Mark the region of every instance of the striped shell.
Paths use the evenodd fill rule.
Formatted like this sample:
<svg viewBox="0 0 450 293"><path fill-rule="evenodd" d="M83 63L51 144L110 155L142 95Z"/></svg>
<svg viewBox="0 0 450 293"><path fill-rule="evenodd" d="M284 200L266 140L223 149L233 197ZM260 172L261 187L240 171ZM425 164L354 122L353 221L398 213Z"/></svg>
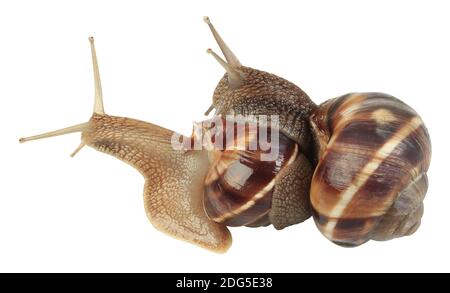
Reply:
<svg viewBox="0 0 450 293"><path fill-rule="evenodd" d="M317 145L319 162L312 179L310 196L315 222L321 232L330 240L342 246L357 246L371 239L378 240L386 240L414 233L419 226L423 211L423 201L428 185L426 173L431 159L431 145L427 130L421 119L413 109L394 97L380 93L355 93L342 96L325 102L310 118Z"/></svg>
<svg viewBox="0 0 450 293"><path fill-rule="evenodd" d="M246 122L245 127L245 134L236 134L230 142L224 142L226 150L214 150L210 152L211 166L205 180L204 191L204 207L207 214L213 221L230 226L249 226L254 227L270 225L269 215L275 183L278 175L282 169L296 160L299 151L298 145L282 133L278 131L278 144L270 143L270 149L263 151L259 144L255 144L260 134L260 129L256 127L250 127ZM272 153L276 154L273 160L262 160L262 155ZM266 131L268 138L273 130L269 127ZM258 145L255 147L249 149L249 145ZM241 144L241 148L234 147ZM235 128L239 124L235 123Z"/></svg>

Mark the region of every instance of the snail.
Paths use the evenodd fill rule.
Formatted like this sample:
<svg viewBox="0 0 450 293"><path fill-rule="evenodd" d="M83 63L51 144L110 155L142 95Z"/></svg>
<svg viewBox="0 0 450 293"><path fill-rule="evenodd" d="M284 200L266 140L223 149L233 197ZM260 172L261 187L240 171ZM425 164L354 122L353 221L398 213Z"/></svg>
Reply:
<svg viewBox="0 0 450 293"><path fill-rule="evenodd" d="M213 94L213 102L204 115L208 115L215 108L211 123L194 124L193 136L187 137L153 124L129 118L105 115L98 65L93 38L90 39L94 72L95 88L94 113L88 122L42 134L19 139L23 142L81 131L81 143L71 155L73 156L86 145L115 157L135 167L145 178L144 195L144 206L150 222L159 230L174 237L216 252L224 252L231 246L231 234L226 226L244 226L257 227L272 224L277 230L302 222L311 216L309 191L314 164L314 143L309 124L309 116L318 108L300 88L284 79L269 73L243 66L225 43L207 17L204 18L225 57L226 62L209 48L208 52L225 68L226 73L219 82ZM268 147L259 145L261 138L270 134L271 140ZM230 126L234 129L244 129L242 133L237 132L228 139ZM215 147L216 143L225 139L225 149ZM188 148L196 144L201 144L201 150ZM173 147L182 140L181 148ZM229 116L244 117L233 120ZM209 141L203 137L210 137L214 139ZM270 121L264 117L274 117Z"/></svg>
<svg viewBox="0 0 450 293"><path fill-rule="evenodd" d="M310 196L315 223L324 236L338 245L353 247L360 245L371 239L378 240L387 240L413 234L419 226L423 212L423 199L428 188L427 172L431 157L431 143L426 127L418 114L410 107L401 101L389 95L380 93L352 93L327 101L319 106L310 119L317 147L318 164L312 177Z"/></svg>
<svg viewBox="0 0 450 293"><path fill-rule="evenodd" d="M312 173L313 163L310 159L313 149L312 137L309 128L308 118L317 107L300 88L284 79L269 73L243 66L226 44L211 23L207 16L203 19L208 25L226 60L222 59L209 48L208 52L226 69L226 74L219 82L213 94L213 103L205 113L207 115L214 109L217 116L222 117L230 114L243 116L249 122L268 126L268 131L279 135L278 146L279 156L269 161L262 161L260 155L250 150L213 150L211 167L205 181L204 205L208 216L215 221L230 226L265 226L271 224L277 229L282 229L288 226L299 223L310 217L309 186ZM261 121L258 117L274 115L278 118L276 125ZM254 133L257 137L260 133Z"/></svg>

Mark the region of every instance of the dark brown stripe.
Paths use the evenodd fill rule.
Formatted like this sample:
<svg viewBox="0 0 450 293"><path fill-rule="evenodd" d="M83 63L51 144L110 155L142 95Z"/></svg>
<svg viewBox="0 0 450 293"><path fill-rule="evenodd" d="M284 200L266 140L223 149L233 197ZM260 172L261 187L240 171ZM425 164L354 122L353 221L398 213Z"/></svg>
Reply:
<svg viewBox="0 0 450 293"><path fill-rule="evenodd" d="M256 201L255 205L254 205L248 209L236 216L224 221L223 223L228 226L236 226L234 227L252 224L252 223L256 224L258 219L259 219L270 211L273 190L271 190L261 199Z"/></svg>
<svg viewBox="0 0 450 293"><path fill-rule="evenodd" d="M357 246L362 244L366 242L371 239L374 228L381 218L379 217L369 217L366 218L339 219L336 224L335 228L333 232L333 240L339 243L344 246Z"/></svg>
<svg viewBox="0 0 450 293"><path fill-rule="evenodd" d="M338 245L346 247L352 247L360 245L366 242L371 238L373 229L382 217L368 217L366 218L361 218L337 219L336 225L332 233L331 241ZM322 233L330 219L328 217L321 214L316 210L312 208L312 213L317 226Z"/></svg>
<svg viewBox="0 0 450 293"><path fill-rule="evenodd" d="M401 142L399 146L392 152L391 157L396 158L401 161L405 164L408 163L410 168L414 168L416 166L421 162L427 164L430 162L424 162L425 157L431 150L431 146L428 134L426 130L423 125L417 129Z"/></svg>
<svg viewBox="0 0 450 293"><path fill-rule="evenodd" d="M329 220L328 217L321 214L314 208L311 209L311 210L313 217L314 218L317 225L320 226L325 226Z"/></svg>
<svg viewBox="0 0 450 293"><path fill-rule="evenodd" d="M245 226L250 227L256 227L267 226L271 224L269 216L269 211L261 217L250 223L245 224Z"/></svg>
<svg viewBox="0 0 450 293"><path fill-rule="evenodd" d="M375 121L371 119L364 121L353 121L349 124L336 135L338 135L334 143L341 145L341 144L346 145L345 144L360 148L363 148L374 151L385 143L399 127L398 125L386 124L380 124Z"/></svg>
<svg viewBox="0 0 450 293"><path fill-rule="evenodd" d="M335 227L335 231L336 230L357 231L363 229L367 222L367 219L363 218L356 218L354 219L339 219Z"/></svg>

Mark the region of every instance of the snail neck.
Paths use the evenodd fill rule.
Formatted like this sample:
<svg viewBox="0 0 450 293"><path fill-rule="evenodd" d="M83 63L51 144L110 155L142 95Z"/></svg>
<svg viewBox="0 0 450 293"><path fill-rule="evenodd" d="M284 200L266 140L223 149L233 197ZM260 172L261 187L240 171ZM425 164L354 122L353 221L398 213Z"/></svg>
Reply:
<svg viewBox="0 0 450 293"><path fill-rule="evenodd" d="M162 169L173 169L182 167L178 165L188 162L191 156L207 156L201 152L191 152L187 153L182 150L173 149L171 142L174 132L156 125L138 120L122 117L94 114L89 122L89 126L82 134L82 139L85 144L92 147L97 150L111 155L129 164L135 168L146 177L153 176Z"/></svg>

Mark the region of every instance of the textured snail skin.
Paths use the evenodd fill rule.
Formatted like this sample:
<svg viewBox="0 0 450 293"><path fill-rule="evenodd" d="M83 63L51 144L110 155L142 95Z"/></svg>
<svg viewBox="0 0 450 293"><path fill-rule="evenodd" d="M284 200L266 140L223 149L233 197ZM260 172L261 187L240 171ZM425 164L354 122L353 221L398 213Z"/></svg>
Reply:
<svg viewBox="0 0 450 293"><path fill-rule="evenodd" d="M213 94L213 105L217 109L216 115L238 114L243 115L275 115L279 116L279 129L288 137L303 147L303 150L312 150L312 138L308 119L313 112L317 109L316 105L301 88L285 79L270 73L244 66L240 66L234 69L240 73L242 79L242 83L238 88L233 88L229 86L227 73L220 80Z"/></svg>
<svg viewBox="0 0 450 293"><path fill-rule="evenodd" d="M418 229L423 212L423 199L427 190L427 172L431 156L431 144L427 130L421 119L413 109L394 97L380 93L354 93L330 100L319 106L318 110L311 116L311 123L317 146L318 163L312 179L310 195L314 218L317 226L324 236L335 243L344 246L357 246L371 239L378 240L386 240L412 234Z"/></svg>

